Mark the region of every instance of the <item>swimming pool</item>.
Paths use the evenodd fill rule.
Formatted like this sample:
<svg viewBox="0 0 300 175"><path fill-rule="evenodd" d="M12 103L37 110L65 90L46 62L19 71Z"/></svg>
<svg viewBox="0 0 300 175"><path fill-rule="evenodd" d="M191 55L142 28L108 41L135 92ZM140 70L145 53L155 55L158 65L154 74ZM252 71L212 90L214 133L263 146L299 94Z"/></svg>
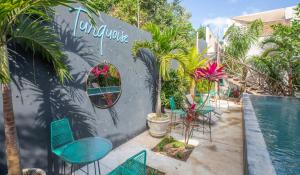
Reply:
<svg viewBox="0 0 300 175"><path fill-rule="evenodd" d="M276 172L279 175L300 175L300 99L294 98L275 97L267 96L250 96L253 108L262 133L273 164Z"/></svg>

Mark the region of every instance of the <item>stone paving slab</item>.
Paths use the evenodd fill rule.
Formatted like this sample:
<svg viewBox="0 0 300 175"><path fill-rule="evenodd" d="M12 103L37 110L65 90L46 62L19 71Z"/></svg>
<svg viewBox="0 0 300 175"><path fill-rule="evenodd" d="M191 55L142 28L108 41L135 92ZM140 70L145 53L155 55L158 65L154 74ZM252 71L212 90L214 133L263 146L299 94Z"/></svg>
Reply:
<svg viewBox="0 0 300 175"><path fill-rule="evenodd" d="M159 143L160 139L151 137L147 131L144 132L132 139L116 148L100 161L102 174L106 174L122 163L131 156L145 149L147 152L147 165L166 173L166 175L243 175L243 150L242 127L242 115L240 106L230 102L230 111L226 110L227 104L225 101L221 101L221 110L224 111L220 120L219 119L212 128L212 135L213 141L209 142L209 133L202 134L202 132L195 132L193 137L190 142L192 144L196 146L189 158L186 162L182 161L151 151L152 148ZM177 128L171 135L177 139L182 140L184 139L181 133L181 128ZM79 175L84 173L75 173Z"/></svg>

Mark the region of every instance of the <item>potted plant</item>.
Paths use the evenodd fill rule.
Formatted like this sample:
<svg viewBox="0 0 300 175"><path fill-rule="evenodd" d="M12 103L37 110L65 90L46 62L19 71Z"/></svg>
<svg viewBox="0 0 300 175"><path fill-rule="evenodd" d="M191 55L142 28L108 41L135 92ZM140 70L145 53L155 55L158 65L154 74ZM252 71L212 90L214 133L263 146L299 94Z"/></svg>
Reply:
<svg viewBox="0 0 300 175"><path fill-rule="evenodd" d="M162 137L166 135L167 133L168 128L170 121L170 119L168 115L161 113L160 116L155 113L149 113L147 116L147 121L149 128L149 133L154 137Z"/></svg>
<svg viewBox="0 0 300 175"><path fill-rule="evenodd" d="M157 82L156 92L156 112L148 114L147 118L150 134L155 137L161 137L167 134L168 126L170 122L170 117L169 117L161 112L161 95L162 79L167 80L169 77L169 71L170 63L172 59L176 60L180 63L183 63L185 59L182 54L177 54L179 50L183 49L179 39L177 39L179 32L180 32L178 28L174 28L166 27L161 32L160 27L154 24L150 23L145 25L145 30L149 31L152 35L152 41L139 41L135 43L132 49L133 55L137 55L139 50L144 48L150 50L155 57L154 64L158 69L156 71L157 75L155 80L153 80ZM139 58L138 56L134 58Z"/></svg>

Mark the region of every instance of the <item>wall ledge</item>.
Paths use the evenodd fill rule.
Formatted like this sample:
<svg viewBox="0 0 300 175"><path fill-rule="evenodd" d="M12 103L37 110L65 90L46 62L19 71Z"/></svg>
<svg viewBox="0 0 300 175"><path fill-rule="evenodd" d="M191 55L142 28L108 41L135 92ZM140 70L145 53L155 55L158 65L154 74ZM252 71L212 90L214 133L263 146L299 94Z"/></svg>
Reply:
<svg viewBox="0 0 300 175"><path fill-rule="evenodd" d="M243 97L243 115L244 137L244 162L245 174L252 175L260 175L264 174L269 175L276 175L276 172L271 160L266 144L257 119L256 115L251 102L250 95L244 92Z"/></svg>

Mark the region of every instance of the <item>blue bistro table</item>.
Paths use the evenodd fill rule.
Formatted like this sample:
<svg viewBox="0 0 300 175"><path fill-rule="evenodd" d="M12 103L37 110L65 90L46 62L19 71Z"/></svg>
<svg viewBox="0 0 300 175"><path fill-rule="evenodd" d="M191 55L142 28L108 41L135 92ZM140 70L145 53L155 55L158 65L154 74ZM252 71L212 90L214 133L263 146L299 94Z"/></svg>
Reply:
<svg viewBox="0 0 300 175"><path fill-rule="evenodd" d="M99 175L101 174L100 169L99 160L101 159L109 153L112 149L112 143L108 140L104 138L98 137L88 137L90 138L85 138L77 140L68 145L63 151L61 155L61 158L65 161L71 164L71 175L72 175L73 171L73 165L87 165L87 171L86 174L89 174L89 166L88 166L90 163L94 163L94 165L95 175L97 174L96 161L98 166Z"/></svg>

